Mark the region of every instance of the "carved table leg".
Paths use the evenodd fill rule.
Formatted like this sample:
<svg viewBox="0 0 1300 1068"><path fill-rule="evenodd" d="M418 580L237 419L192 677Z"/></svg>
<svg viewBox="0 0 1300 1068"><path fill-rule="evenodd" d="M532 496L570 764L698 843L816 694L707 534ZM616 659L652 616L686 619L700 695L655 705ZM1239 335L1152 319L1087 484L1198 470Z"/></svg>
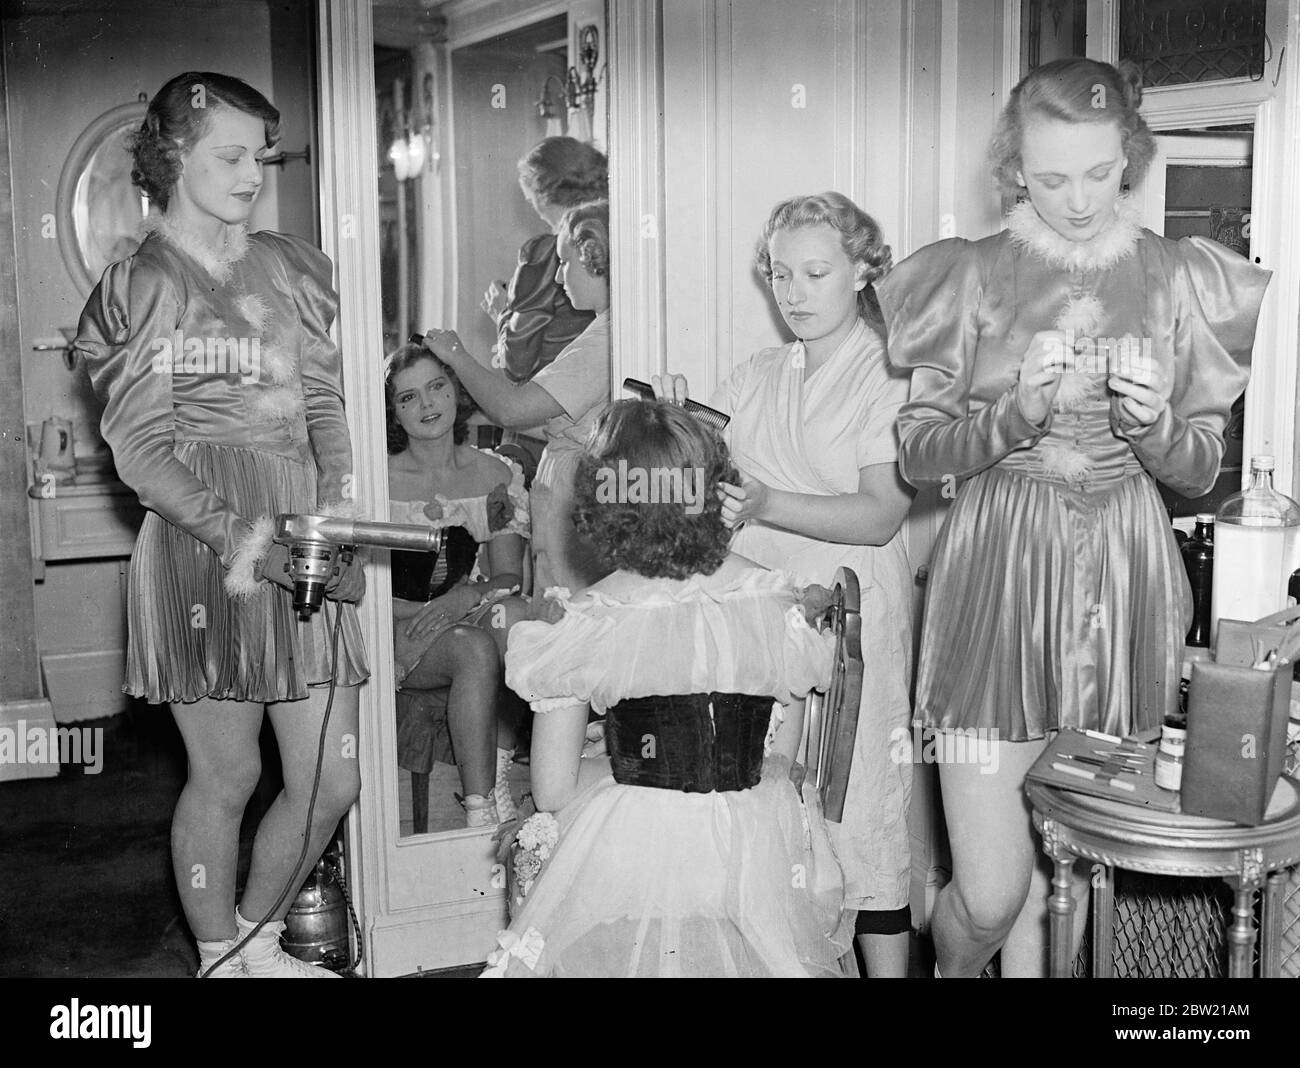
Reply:
<svg viewBox="0 0 1300 1068"><path fill-rule="evenodd" d="M1260 974L1262 978L1275 978L1280 975L1281 961L1281 937L1283 921L1282 898L1288 872L1284 870L1271 873L1267 878L1264 889L1260 936L1261 944Z"/></svg>
<svg viewBox="0 0 1300 1068"><path fill-rule="evenodd" d="M1092 887L1093 952L1093 978L1113 978L1114 944L1113 920L1114 916L1114 870L1110 865L1095 864L1092 869L1091 883Z"/></svg>
<svg viewBox="0 0 1300 1068"><path fill-rule="evenodd" d="M1227 880L1234 890L1233 922L1228 932L1230 949L1229 962L1229 978L1250 978L1253 973L1253 952L1255 941L1254 918L1254 892L1263 883L1263 869L1262 852L1258 849L1241 850L1240 857L1241 869L1240 874Z"/></svg>
<svg viewBox="0 0 1300 1068"><path fill-rule="evenodd" d="M1044 851L1053 859L1053 891L1048 900L1050 940L1051 978L1067 978L1072 976L1072 962L1071 958L1074 899L1071 890L1071 875L1074 857L1060 840L1057 826L1053 820L1043 819L1041 830Z"/></svg>

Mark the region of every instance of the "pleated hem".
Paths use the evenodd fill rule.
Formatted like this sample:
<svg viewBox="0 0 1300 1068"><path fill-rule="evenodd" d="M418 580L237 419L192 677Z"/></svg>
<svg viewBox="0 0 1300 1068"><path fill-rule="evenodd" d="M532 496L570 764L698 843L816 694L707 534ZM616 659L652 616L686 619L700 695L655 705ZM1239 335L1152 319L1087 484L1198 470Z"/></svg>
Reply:
<svg viewBox="0 0 1300 1068"><path fill-rule="evenodd" d="M262 703L305 699L311 686L329 683L333 626L341 613L335 685L355 686L368 677L362 637L354 606L328 601L308 622L298 622L289 590L264 581L247 599L232 599L223 586L226 570L213 549L152 512L143 522L131 561L128 595L129 634L124 692L157 703L189 703L205 698ZM312 511L316 506L315 465L256 450L186 441L177 447L176 456L239 514L246 517Z"/></svg>
<svg viewBox="0 0 1300 1068"><path fill-rule="evenodd" d="M1191 611L1190 588L1153 481L1143 472L1102 489L1082 490L993 467L966 483L935 546L913 718L927 728L994 730L1002 741L1033 741L1066 726L1123 734L1159 725L1176 704L1182 646Z"/></svg>

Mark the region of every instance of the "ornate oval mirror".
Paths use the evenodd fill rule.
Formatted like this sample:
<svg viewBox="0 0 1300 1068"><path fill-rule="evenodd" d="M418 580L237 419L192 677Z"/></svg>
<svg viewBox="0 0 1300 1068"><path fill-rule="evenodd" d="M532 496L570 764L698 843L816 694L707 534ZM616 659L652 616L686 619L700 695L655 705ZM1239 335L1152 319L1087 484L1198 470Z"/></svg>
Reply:
<svg viewBox="0 0 1300 1068"><path fill-rule="evenodd" d="M113 108L92 122L74 143L61 174L57 194L57 235L64 262L80 294L88 294L109 264L132 253L139 243L138 226L148 209L148 201L131 182L132 159L127 148L127 136L140 125L148 105L142 95L139 101Z"/></svg>

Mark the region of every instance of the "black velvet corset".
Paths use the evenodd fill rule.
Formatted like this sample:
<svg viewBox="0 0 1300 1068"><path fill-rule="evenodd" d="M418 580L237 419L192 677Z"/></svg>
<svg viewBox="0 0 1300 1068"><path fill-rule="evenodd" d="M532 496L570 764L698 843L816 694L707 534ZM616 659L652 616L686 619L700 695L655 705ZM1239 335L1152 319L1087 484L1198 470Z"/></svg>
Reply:
<svg viewBox="0 0 1300 1068"><path fill-rule="evenodd" d="M614 777L617 783L701 793L743 790L755 786L760 779L764 744L774 704L770 696L716 693L649 697L623 700L607 710L605 737Z"/></svg>
<svg viewBox="0 0 1300 1068"><path fill-rule="evenodd" d="M392 596L411 601L428 601L445 593L472 572L479 545L464 527L457 526L447 528L442 553L395 550L391 551Z"/></svg>

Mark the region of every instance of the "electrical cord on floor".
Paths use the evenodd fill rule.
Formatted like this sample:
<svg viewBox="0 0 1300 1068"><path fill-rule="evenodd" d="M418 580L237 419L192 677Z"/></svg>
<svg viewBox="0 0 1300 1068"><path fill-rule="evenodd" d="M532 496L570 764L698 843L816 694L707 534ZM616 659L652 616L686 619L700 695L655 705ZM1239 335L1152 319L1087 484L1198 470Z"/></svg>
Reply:
<svg viewBox="0 0 1300 1068"><path fill-rule="evenodd" d="M307 813L302 849L288 880L273 905L251 931L224 955L203 973L199 978L207 978L226 961L242 951L243 947L261 931L270 918L299 884L299 873L307 859L310 846L310 833L322 772L329 720L336 689L337 650L343 613L340 606L336 611L332 632L329 691L321 728L315 773Z"/></svg>

